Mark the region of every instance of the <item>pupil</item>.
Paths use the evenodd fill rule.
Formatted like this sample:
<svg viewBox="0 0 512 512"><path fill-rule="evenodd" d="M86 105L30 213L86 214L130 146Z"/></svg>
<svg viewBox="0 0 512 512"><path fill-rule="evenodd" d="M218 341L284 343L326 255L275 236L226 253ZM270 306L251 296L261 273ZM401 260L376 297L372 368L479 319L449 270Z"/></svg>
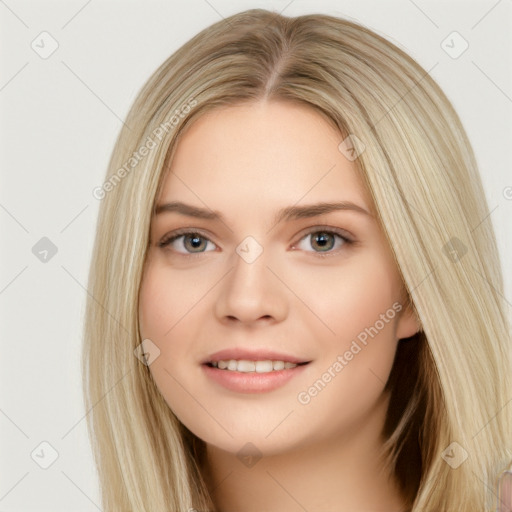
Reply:
<svg viewBox="0 0 512 512"><path fill-rule="evenodd" d="M201 236L197 235L193 235L195 236L190 236L186 239L191 242L190 243L193 249L197 249L201 247L202 241Z"/></svg>
<svg viewBox="0 0 512 512"><path fill-rule="evenodd" d="M329 233L321 232L321 233L314 237L317 244L323 249L331 249L333 246L333 238ZM331 239L331 243L329 245L329 238Z"/></svg>

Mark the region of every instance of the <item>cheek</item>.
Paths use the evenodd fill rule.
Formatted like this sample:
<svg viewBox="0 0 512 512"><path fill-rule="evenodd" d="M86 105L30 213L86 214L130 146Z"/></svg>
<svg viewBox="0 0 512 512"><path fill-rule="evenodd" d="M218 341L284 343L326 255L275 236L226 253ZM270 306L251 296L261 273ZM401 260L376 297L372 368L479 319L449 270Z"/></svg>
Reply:
<svg viewBox="0 0 512 512"><path fill-rule="evenodd" d="M159 355L150 366L150 371L157 386L170 407L181 417L190 405L190 392L194 397L197 393L194 387L200 372L197 349L193 341L200 338L201 323L197 318L204 318L206 304L205 295L212 286L208 279L193 278L190 272L172 272L159 265L155 264L147 267L139 292L139 314L140 334L142 339L149 339L159 348Z"/></svg>
<svg viewBox="0 0 512 512"><path fill-rule="evenodd" d="M305 317L310 325L320 320L326 328L318 330L324 340L343 341L355 338L360 333L374 325L400 298L400 278L395 266L388 259L382 258L381 254L369 252L349 259L346 263L339 266L319 267L298 273L292 285L310 311ZM388 316L396 317L394 309Z"/></svg>
<svg viewBox="0 0 512 512"><path fill-rule="evenodd" d="M318 358L295 398L298 425L304 425L326 438L343 431L358 431L366 428L379 429L379 414L384 414L383 392L392 368L397 346L396 331L401 306L394 294L389 292L389 278L384 277L379 284L353 275L344 279L346 289L337 292L338 308L333 308L332 299L325 302L323 311L321 301L316 303L334 334L330 333L317 339Z"/></svg>
<svg viewBox="0 0 512 512"><path fill-rule="evenodd" d="M187 308L190 312L190 303L192 298L186 297L193 287L185 287L175 277L170 279L162 269L155 266L149 266L140 287L139 298L139 319L141 339L150 339L158 348L160 352L159 356L150 366L150 370L157 381L168 377L169 362L183 359L186 355L185 351L188 344L184 343L178 343L178 339L184 339L184 335L187 330L190 337L190 327L187 323ZM175 290L180 290L179 295Z"/></svg>
<svg viewBox="0 0 512 512"><path fill-rule="evenodd" d="M326 407L344 403L345 411L350 416L349 409L371 404L382 392L392 367L397 346L396 328L402 306L400 302L400 276L391 261L371 255L352 260L346 265L335 270L323 268L310 275L303 283L298 294L308 298L308 305L317 318L310 314L306 317L311 332L322 334L315 338L317 359L315 371L307 385L316 386L311 395L316 406L322 404ZM323 329L314 328L315 322L320 327L319 318L327 328ZM358 396L358 400L354 402L354 396Z"/></svg>
<svg viewBox="0 0 512 512"><path fill-rule="evenodd" d="M139 318L141 329L141 336L149 338L153 337L157 340L170 339L178 326L183 323L187 323L188 318L208 289L208 281L200 279L195 272L181 272L171 271L163 266L156 263L148 266L141 284L139 295Z"/></svg>

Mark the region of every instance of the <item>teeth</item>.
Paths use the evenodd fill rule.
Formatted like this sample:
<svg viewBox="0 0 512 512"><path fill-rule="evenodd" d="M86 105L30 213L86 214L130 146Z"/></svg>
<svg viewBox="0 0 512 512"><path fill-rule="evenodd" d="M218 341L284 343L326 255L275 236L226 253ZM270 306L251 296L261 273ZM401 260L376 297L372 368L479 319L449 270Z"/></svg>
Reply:
<svg viewBox="0 0 512 512"><path fill-rule="evenodd" d="M216 368L247 373L253 372L260 373L268 373L268 372L294 368L297 364L289 362L281 361L263 360L259 361L241 360L218 360L220 361L210 363Z"/></svg>
<svg viewBox="0 0 512 512"><path fill-rule="evenodd" d="M255 366L255 371L258 373L266 373L272 371L273 371L273 362L270 360L267 360L263 361L256 361Z"/></svg>
<svg viewBox="0 0 512 512"><path fill-rule="evenodd" d="M273 364L273 369L276 370L281 370L285 368L285 363L282 361L274 361Z"/></svg>
<svg viewBox="0 0 512 512"><path fill-rule="evenodd" d="M242 372L254 372L256 368L256 362L254 361L242 360L237 361L235 360L230 360L230 364L234 363L234 368L230 368L228 364L228 369L231 369Z"/></svg>

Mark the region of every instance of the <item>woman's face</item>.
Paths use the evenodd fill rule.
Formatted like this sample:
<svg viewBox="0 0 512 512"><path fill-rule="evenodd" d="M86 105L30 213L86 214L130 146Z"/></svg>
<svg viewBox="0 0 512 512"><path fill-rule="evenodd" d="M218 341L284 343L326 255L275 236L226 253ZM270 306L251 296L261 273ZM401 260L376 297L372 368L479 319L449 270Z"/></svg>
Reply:
<svg viewBox="0 0 512 512"><path fill-rule="evenodd" d="M181 422L206 443L236 454L250 441L262 455L276 453L361 432L381 430L387 403L383 391L390 372L398 340L413 335L418 329L413 315L405 310L400 278L392 254L373 214L372 203L357 172L352 155L338 149L343 137L312 108L281 102L263 102L223 108L204 115L189 128L180 141L158 201L159 211L152 220L150 249L141 288L139 313L141 336L157 355L148 368L165 400Z"/></svg>

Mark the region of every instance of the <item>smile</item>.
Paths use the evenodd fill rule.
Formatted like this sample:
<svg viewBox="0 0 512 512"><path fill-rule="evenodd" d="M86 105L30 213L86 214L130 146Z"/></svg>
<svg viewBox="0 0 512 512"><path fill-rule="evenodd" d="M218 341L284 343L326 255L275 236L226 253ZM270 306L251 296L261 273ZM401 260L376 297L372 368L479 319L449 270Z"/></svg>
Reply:
<svg viewBox="0 0 512 512"><path fill-rule="evenodd" d="M224 359L203 363L201 366L205 375L214 385L214 389L223 389L238 393L249 394L270 392L283 386L292 379L302 373L307 367L310 362L301 362L293 363L289 361L275 360Z"/></svg>
<svg viewBox="0 0 512 512"><path fill-rule="evenodd" d="M229 360L221 360L209 363L213 367L222 370L235 371L245 373L266 373L288 369L295 368L298 364L286 361L274 360L260 360L256 361L248 360L239 360L231 359ZM306 363L298 363L301 364L308 364Z"/></svg>

